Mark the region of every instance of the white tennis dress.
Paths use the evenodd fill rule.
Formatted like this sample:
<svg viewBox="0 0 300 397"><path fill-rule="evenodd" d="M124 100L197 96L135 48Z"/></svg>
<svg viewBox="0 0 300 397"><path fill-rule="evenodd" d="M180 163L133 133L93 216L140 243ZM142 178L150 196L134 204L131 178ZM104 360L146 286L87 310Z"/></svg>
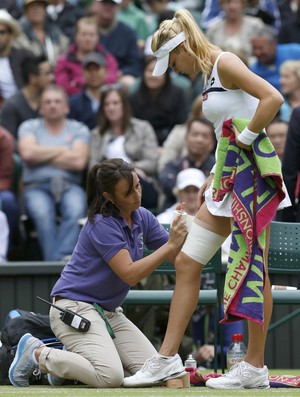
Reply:
<svg viewBox="0 0 300 397"><path fill-rule="evenodd" d="M215 132L217 141L219 141L221 135L223 122L234 117L248 119L252 119L256 111L259 101L259 100L240 89L235 90L231 90L223 87L220 81L218 73L218 60L227 52L222 52L217 58L214 64L210 78L205 80L203 92L202 96L203 100L202 110L206 118L214 124ZM232 199L231 193L227 193L222 202L216 202L212 200L212 184L205 194L205 201L208 209L212 214L220 216L232 217L231 207ZM277 209L280 209L291 205L289 197L286 192L286 196Z"/></svg>

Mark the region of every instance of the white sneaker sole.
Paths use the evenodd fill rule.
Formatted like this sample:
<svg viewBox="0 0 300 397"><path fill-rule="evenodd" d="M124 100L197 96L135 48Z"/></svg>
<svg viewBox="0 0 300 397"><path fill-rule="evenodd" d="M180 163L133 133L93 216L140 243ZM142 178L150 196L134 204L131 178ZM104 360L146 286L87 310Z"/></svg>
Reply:
<svg viewBox="0 0 300 397"><path fill-rule="evenodd" d="M122 386L125 388L131 388L148 387L160 385L169 380L174 379L178 379L183 377L186 373L186 371L182 371L171 375L161 379L157 379L155 380L151 379L142 381L132 384L126 384Z"/></svg>
<svg viewBox="0 0 300 397"><path fill-rule="evenodd" d="M214 389L227 390L231 390L248 389L257 389L261 390L262 389L266 389L270 388L270 385L266 385L249 387L240 385L241 386L234 386L215 384L209 384L208 380L206 383L206 387Z"/></svg>

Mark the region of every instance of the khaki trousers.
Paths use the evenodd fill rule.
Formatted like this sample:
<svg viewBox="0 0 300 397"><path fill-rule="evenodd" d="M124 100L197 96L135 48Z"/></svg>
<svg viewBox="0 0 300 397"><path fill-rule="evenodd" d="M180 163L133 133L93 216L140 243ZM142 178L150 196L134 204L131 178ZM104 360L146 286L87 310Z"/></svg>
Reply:
<svg viewBox="0 0 300 397"><path fill-rule="evenodd" d="M156 353L155 348L139 329L127 319L120 307L113 312L103 311L115 334L116 338L112 339L108 332L104 321L92 305L84 302L61 299L58 304L61 307L70 309L88 319L92 323L87 333L80 332L60 321L60 310L50 307L50 324L55 335L60 340L67 350L44 347L39 358L39 367L42 373L50 373L61 378L78 380L85 384L98 388L121 387L124 377L124 370L130 374L137 372L142 366L146 359Z"/></svg>

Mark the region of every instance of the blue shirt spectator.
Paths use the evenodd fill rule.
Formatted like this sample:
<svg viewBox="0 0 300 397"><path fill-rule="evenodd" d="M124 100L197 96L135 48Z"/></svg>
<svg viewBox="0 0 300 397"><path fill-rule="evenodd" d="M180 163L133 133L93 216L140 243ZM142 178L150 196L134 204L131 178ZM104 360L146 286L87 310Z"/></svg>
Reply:
<svg viewBox="0 0 300 397"><path fill-rule="evenodd" d="M259 31L257 31L255 36L252 40L252 54L257 60L249 67L252 71L266 80L278 90L280 91L280 68L283 63L288 60L300 60L300 44L295 43L285 44L278 44L275 36L271 28L266 26Z"/></svg>

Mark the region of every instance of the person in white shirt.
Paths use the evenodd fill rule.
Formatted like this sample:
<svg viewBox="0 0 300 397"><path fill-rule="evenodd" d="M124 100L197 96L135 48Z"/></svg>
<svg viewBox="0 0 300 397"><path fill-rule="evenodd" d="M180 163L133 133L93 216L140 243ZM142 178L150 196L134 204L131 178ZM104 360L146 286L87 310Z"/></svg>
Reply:
<svg viewBox="0 0 300 397"><path fill-rule="evenodd" d="M205 174L201 170L194 168L188 168L181 171L177 174L175 188L174 186L173 192L177 199L177 203L171 206L157 216L160 223L165 224L170 224L173 219L174 212L178 203L183 202L185 203L185 210L189 216L195 216L197 212L198 208L197 200L200 187L205 182L206 178Z"/></svg>

